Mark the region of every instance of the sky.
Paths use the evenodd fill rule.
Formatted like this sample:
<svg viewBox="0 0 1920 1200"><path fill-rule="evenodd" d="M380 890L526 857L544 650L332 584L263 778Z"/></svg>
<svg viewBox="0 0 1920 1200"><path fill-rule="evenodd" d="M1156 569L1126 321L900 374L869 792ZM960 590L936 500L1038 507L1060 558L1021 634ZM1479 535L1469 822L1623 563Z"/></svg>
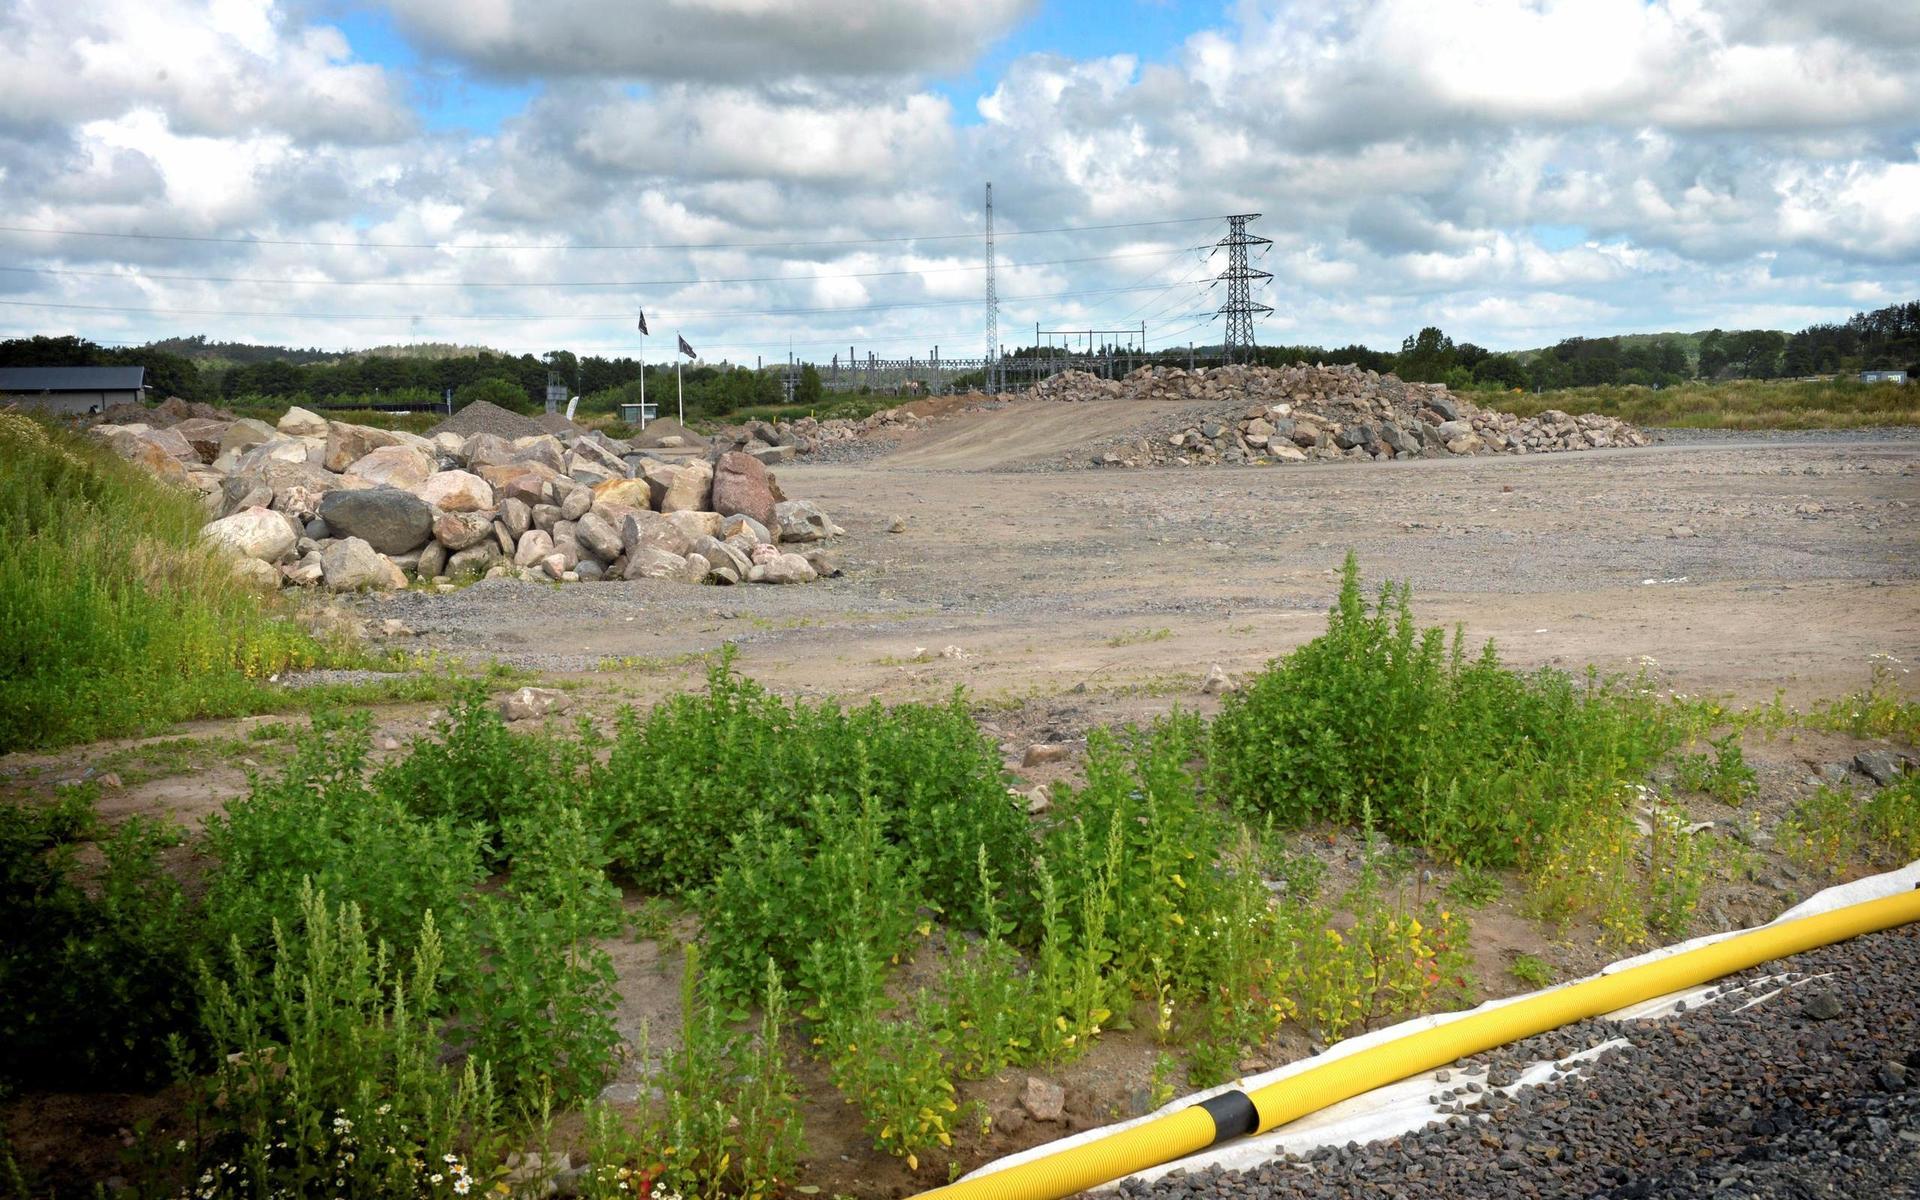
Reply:
<svg viewBox="0 0 1920 1200"><path fill-rule="evenodd" d="M111 345L176 335L336 348L437 340L522 352L639 353L635 309L648 312L647 357L664 360L678 331L707 359L983 353L983 184L994 183L1001 343L1019 346L1044 329L1144 327L1150 347L1219 342L1225 214L1259 212L1260 343L1393 346L1425 324L1496 350L1546 345L1567 336L1741 327L1793 328L1920 296L1920 30L1910 0L1323 0L1210 4L1157 0L131 0L0 0L0 336L77 333Z"/></svg>

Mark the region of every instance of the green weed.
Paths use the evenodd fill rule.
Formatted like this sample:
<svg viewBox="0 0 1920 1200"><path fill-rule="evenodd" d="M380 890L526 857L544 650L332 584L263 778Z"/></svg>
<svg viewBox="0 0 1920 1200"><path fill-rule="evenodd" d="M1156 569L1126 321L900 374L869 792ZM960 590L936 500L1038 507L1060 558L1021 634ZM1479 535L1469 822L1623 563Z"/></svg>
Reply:
<svg viewBox="0 0 1920 1200"><path fill-rule="evenodd" d="M198 541L207 514L193 494L167 485L97 445L14 412L0 414L0 541L8 550L0 559L0 752L151 730L179 720L254 711L265 689L259 682L279 672L316 665L327 653L234 576L230 562Z"/></svg>
<svg viewBox="0 0 1920 1200"><path fill-rule="evenodd" d="M1856 857L1861 849L1861 814L1856 800L1850 789L1835 789L1822 785L1814 794L1799 801L1777 829L1776 844L1789 858L1804 869L1829 878L1840 876Z"/></svg>
<svg viewBox="0 0 1920 1200"><path fill-rule="evenodd" d="M1555 971L1547 961L1537 956L1525 953L1516 953L1509 965L1509 973L1522 985L1533 990L1545 989L1554 982Z"/></svg>

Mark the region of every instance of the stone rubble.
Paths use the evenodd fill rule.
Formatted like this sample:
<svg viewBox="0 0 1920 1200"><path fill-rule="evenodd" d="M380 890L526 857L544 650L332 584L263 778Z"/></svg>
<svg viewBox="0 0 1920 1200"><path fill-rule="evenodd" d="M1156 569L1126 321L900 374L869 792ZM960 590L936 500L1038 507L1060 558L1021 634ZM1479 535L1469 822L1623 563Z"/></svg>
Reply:
<svg viewBox="0 0 1920 1200"><path fill-rule="evenodd" d="M1237 366L1196 369L1142 367L1115 381L1072 370L1041 381L1032 394L1062 402L1119 399L1220 404L1219 414L1156 436L1138 436L1094 456L1092 465L1124 467L1351 460L1538 453L1649 445L1651 440L1627 423L1595 413L1576 417L1553 409L1528 419L1479 407L1438 384L1409 383L1355 366L1293 366L1280 368Z"/></svg>
<svg viewBox="0 0 1920 1200"><path fill-rule="evenodd" d="M472 433L444 427L430 437L328 420L303 408L290 408L276 426L171 401L153 409L116 411L117 423L97 424L90 434L165 480L199 491L210 518L202 536L234 555L237 572L259 587L302 586L338 591L387 589L480 576L568 582L652 578L727 585L805 583L840 573L819 545L845 533L817 504L786 498L762 454L695 445L675 449L670 458L596 432L535 433L510 438L497 431L535 424L513 413L480 413L465 421Z"/></svg>

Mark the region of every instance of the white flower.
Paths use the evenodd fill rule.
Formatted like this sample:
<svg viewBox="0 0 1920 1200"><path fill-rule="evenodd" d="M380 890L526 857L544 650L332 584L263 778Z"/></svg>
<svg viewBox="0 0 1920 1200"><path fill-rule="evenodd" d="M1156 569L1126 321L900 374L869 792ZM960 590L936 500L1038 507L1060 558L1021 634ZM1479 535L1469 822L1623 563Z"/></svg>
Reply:
<svg viewBox="0 0 1920 1200"><path fill-rule="evenodd" d="M463 1176L455 1180L453 1188L456 1194L465 1195L470 1190L471 1184L470 1180Z"/></svg>
<svg viewBox="0 0 1920 1200"><path fill-rule="evenodd" d="M430 1182L436 1185L440 1184L443 1180L444 1176L440 1173L434 1173L430 1178Z"/></svg>

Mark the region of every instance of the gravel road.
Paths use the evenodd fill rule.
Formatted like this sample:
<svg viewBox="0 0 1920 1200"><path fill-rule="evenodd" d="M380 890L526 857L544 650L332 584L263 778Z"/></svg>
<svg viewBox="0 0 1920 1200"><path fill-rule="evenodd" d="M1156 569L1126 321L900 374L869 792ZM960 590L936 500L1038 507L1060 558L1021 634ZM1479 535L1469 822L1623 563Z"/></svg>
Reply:
<svg viewBox="0 0 1920 1200"><path fill-rule="evenodd" d="M1497 1200L1510 1197L1714 1198L1734 1200L1843 1196L1853 1200L1920 1196L1920 927L1909 926L1819 950L1730 979L1717 998L1676 1018L1655 1022L1584 1022L1454 1066L1460 1094L1480 1099L1479 1080L1499 1084L1503 1072L1537 1059L1560 1059L1618 1036L1633 1042L1554 1082L1521 1090L1483 1115L1453 1115L1417 1134L1281 1160L1244 1172L1200 1172L1117 1189L1127 1200L1418 1200ZM1743 1005L1778 985L1743 986L1783 971L1794 972L1793 986L1750 1008Z"/></svg>
<svg viewBox="0 0 1920 1200"><path fill-rule="evenodd" d="M799 587L699 588L651 580L556 587L497 580L449 595L402 594L365 601L373 617L401 617L430 647L557 672L598 672L609 659L662 660L737 642L746 669L775 687L904 698L939 695L962 683L979 692L1065 691L1079 682L1164 689L1215 664L1247 672L1318 632L1349 548L1369 580L1409 580L1421 621L1464 626L1473 644L1491 636L1514 663L1634 671L1641 656L1656 658L1678 686L1764 699L1780 687L1797 703L1859 687L1870 653L1920 653L1920 449L1913 440L1726 444L1402 463L1039 472L1024 468L1035 448L1087 436L1061 415L1095 416L1092 404L958 415L865 465L798 464L779 470L787 493L819 501L849 533L830 545L846 576ZM886 533L894 515L905 518L905 533Z"/></svg>

